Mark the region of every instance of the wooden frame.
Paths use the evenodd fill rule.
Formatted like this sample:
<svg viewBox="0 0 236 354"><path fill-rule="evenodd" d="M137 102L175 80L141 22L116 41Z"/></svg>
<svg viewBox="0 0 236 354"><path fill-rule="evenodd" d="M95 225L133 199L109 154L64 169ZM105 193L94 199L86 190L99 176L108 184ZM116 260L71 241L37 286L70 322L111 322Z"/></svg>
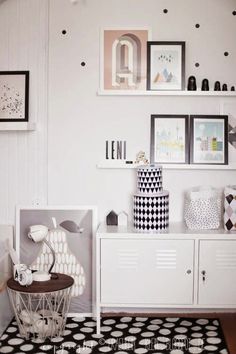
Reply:
<svg viewBox="0 0 236 354"><path fill-rule="evenodd" d="M159 114L157 115L151 115L151 135L150 158L152 163L179 164L189 164L189 152L188 129L188 115L165 115Z"/></svg>
<svg viewBox="0 0 236 354"><path fill-rule="evenodd" d="M147 90L184 90L185 86L185 42L152 41L147 43Z"/></svg>
<svg viewBox="0 0 236 354"><path fill-rule="evenodd" d="M37 258L43 251L42 245L33 243L27 236L29 226L36 224L43 224L48 227L50 231L58 233L59 230L65 234L67 246L66 247L70 252L69 257L76 257L76 262L84 271L86 284L84 288L84 292L80 295L73 298L71 303L69 316L76 316L80 315L85 316L92 316L95 312L95 265L94 254L95 234L97 226L97 208L94 206L80 205L82 206L46 206L30 207L18 206L16 212L16 250L20 258L20 261L28 265L35 264ZM80 226L83 229L81 233L77 231L67 230L62 224L64 220L69 220ZM53 228L52 217L55 217L59 226ZM60 266L60 273L66 273L62 267ZM57 267L53 272L57 271ZM86 246L90 247L89 250Z"/></svg>
<svg viewBox="0 0 236 354"><path fill-rule="evenodd" d="M27 122L28 120L29 92L29 71L0 71L0 122Z"/></svg>
<svg viewBox="0 0 236 354"><path fill-rule="evenodd" d="M224 115L190 115L190 134L191 138L190 143L190 163L193 164L228 165L228 116Z"/></svg>

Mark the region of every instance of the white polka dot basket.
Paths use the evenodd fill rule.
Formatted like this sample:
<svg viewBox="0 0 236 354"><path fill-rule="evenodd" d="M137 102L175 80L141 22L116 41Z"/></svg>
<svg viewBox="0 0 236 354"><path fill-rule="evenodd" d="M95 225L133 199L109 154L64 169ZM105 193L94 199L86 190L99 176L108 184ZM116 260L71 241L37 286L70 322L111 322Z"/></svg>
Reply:
<svg viewBox="0 0 236 354"><path fill-rule="evenodd" d="M186 192L184 211L184 218L188 228L192 230L209 229L217 229L221 226L222 212L222 194L221 190L210 187L195 187Z"/></svg>

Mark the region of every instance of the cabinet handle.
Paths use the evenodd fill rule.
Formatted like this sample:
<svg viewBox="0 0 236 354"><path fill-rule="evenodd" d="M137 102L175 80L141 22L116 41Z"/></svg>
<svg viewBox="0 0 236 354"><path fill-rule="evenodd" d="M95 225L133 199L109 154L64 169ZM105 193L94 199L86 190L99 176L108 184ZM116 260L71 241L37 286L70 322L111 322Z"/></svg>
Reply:
<svg viewBox="0 0 236 354"><path fill-rule="evenodd" d="M201 272L202 276L202 281L205 282L206 278L206 271L204 270Z"/></svg>
<svg viewBox="0 0 236 354"><path fill-rule="evenodd" d="M187 274L191 274L192 272L189 268L187 271Z"/></svg>

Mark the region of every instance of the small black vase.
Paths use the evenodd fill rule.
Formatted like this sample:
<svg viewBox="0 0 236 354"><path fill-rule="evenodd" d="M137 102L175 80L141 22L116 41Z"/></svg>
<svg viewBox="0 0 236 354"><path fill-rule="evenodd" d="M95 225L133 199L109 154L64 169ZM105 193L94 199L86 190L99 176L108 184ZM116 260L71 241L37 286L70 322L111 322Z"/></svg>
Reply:
<svg viewBox="0 0 236 354"><path fill-rule="evenodd" d="M228 91L227 84L223 84L222 89L222 91Z"/></svg>
<svg viewBox="0 0 236 354"><path fill-rule="evenodd" d="M201 89L203 91L209 91L209 83L208 79L204 78L206 79L203 79Z"/></svg>
<svg viewBox="0 0 236 354"><path fill-rule="evenodd" d="M188 79L188 83L187 90L190 91L195 91L197 90L196 79L194 76L190 76Z"/></svg>
<svg viewBox="0 0 236 354"><path fill-rule="evenodd" d="M235 86L232 86L231 89L231 91L235 91Z"/></svg>
<svg viewBox="0 0 236 354"><path fill-rule="evenodd" d="M216 81L214 87L214 91L221 91L221 86L219 81Z"/></svg>

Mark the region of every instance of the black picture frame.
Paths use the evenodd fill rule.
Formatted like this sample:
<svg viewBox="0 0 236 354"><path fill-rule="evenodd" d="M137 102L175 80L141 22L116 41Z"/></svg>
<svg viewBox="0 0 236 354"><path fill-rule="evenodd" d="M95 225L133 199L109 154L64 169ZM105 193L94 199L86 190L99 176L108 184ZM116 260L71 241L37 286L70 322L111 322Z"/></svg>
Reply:
<svg viewBox="0 0 236 354"><path fill-rule="evenodd" d="M0 122L28 122L29 104L29 71L0 71Z"/></svg>
<svg viewBox="0 0 236 354"><path fill-rule="evenodd" d="M150 157L151 163L178 164L188 164L189 162L189 116L185 114L172 115L162 114L152 114L151 117L150 152ZM172 136L173 140L174 131L176 128L176 140L174 141L169 140L169 144L175 143L175 146L179 144L180 148L176 152L175 159L172 155L172 160L169 154L174 153L173 149L166 149L165 153L160 152L158 157L157 149L160 151L161 147L158 148L157 134L159 134L158 129L158 119L161 123L159 126L162 130L164 135L162 139L162 144L160 139L159 141L161 145L168 143L168 139L165 139L165 134ZM183 122L182 127L185 131L179 132L180 127L179 127L181 119ZM184 144L183 150L181 153L181 142L184 138L183 144ZM166 124L166 129L169 129L168 133L163 130ZM176 127L174 124L174 120L176 120ZM165 159L163 155L167 155ZM183 155L183 158L180 156ZM181 133L181 135L178 134ZM179 158L176 157L179 156Z"/></svg>
<svg viewBox="0 0 236 354"><path fill-rule="evenodd" d="M170 90L185 90L185 41L147 41L147 90L157 90L161 91ZM155 60L156 68L154 68L153 59L154 54L156 56ZM157 54L163 50L163 54ZM172 54L169 52L172 48ZM160 62L158 67L157 62Z"/></svg>
<svg viewBox="0 0 236 354"><path fill-rule="evenodd" d="M220 165L228 165L228 115L190 115L190 163L193 164ZM208 135L212 129L214 135ZM200 136L200 130L201 131L202 139ZM204 130L206 131L204 134Z"/></svg>

